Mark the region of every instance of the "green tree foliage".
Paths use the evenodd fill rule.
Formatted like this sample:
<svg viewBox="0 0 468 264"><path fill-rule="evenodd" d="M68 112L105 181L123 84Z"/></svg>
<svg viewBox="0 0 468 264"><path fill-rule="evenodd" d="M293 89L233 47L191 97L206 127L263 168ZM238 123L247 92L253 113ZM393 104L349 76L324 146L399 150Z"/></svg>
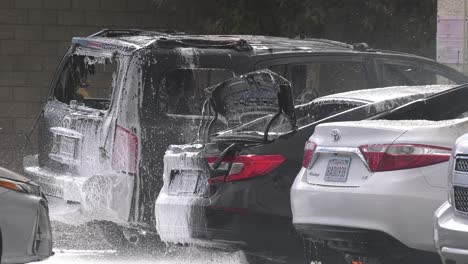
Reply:
<svg viewBox="0 0 468 264"><path fill-rule="evenodd" d="M193 29L199 33L224 34L256 34L294 37L298 36L326 38L353 43L360 42L366 42L377 48L399 50L434 57L435 45L437 0L231 0L159 0L157 5L161 8L168 7L177 12L190 9Z"/></svg>

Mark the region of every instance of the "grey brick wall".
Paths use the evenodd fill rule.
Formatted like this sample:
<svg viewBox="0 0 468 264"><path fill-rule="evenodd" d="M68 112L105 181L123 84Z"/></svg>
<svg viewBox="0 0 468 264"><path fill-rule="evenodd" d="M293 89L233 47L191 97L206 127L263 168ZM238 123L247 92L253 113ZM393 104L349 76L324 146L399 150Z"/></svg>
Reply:
<svg viewBox="0 0 468 264"><path fill-rule="evenodd" d="M0 128L0 165L21 172L22 157L28 154L36 152L36 142L34 134L31 142L26 140L25 135L31 127L35 118L39 112L47 94L49 82L58 63L73 36L85 36L105 28L141 28L145 29L168 28L177 28L181 30L187 30L188 23L184 14L178 15L177 10L156 10L155 3L150 0L0 0Z"/></svg>

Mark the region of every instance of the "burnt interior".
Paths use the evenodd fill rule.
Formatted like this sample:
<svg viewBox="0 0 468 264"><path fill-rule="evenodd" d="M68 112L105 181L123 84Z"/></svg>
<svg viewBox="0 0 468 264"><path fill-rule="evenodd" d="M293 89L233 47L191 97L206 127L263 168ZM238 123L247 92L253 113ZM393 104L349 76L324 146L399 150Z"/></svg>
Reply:
<svg viewBox="0 0 468 264"><path fill-rule="evenodd" d="M117 67L117 61L109 58L100 58L92 56L88 56L73 54L67 62L61 74L54 90L54 95L57 100L67 104L74 102L79 105L101 110L105 110L109 108L110 100Z"/></svg>

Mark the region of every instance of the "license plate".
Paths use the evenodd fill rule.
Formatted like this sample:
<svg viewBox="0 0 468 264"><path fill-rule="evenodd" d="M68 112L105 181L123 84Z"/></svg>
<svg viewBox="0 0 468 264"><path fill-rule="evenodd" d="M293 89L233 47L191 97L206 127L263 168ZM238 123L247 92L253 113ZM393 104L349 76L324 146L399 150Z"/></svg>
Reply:
<svg viewBox="0 0 468 264"><path fill-rule="evenodd" d="M171 176L171 180L169 186L169 193L172 194L195 194L197 189L197 185L199 178L200 173L197 171L174 171Z"/></svg>
<svg viewBox="0 0 468 264"><path fill-rule="evenodd" d="M63 155L69 156L69 157L73 158L75 153L75 147L76 139L63 136L61 137L60 146L60 153Z"/></svg>
<svg viewBox="0 0 468 264"><path fill-rule="evenodd" d="M324 178L325 181L336 182L346 182L349 170L349 167L351 162L351 158L349 157L338 157L334 158L331 158L328 163Z"/></svg>

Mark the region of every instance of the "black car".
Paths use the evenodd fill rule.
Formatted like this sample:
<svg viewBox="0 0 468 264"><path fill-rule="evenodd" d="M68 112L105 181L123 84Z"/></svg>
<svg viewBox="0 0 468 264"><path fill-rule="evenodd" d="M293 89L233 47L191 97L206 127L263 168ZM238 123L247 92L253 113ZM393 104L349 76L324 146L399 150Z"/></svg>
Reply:
<svg viewBox="0 0 468 264"><path fill-rule="evenodd" d="M293 107L292 90L287 80L266 69L237 77L207 89L208 99L205 113L209 116L200 126L200 139L192 144L170 146L165 154L164 185L156 202L157 230L163 241L177 243L191 243L204 246L245 250L249 260L253 263L270 259L274 262L303 263L305 257L314 258L303 254L303 240L294 232L290 203L290 188L301 167L304 143L313 132L316 125L324 122L350 120L361 120L453 87L449 85L389 87L345 92L318 98L306 104ZM235 128L213 132L213 126L220 122Z"/></svg>
<svg viewBox="0 0 468 264"><path fill-rule="evenodd" d="M404 85L466 82L467 77L454 70L431 60L411 55L370 49L365 45L354 45L319 39L294 39L258 36L231 36L191 35L174 32L157 32L137 30L104 30L88 37L74 38L59 66L50 86L49 96L38 120L39 154L25 157L24 168L25 174L39 184L47 195L57 197L70 206L80 207L91 222L112 223L134 228L122 233L133 242L138 241L137 230L155 231L154 203L162 185L164 151L169 145L195 141L199 136L199 124L204 118L201 114L205 100L205 88L246 73L267 68L291 81L293 99L296 104L306 103L317 97L340 92L393 85ZM212 127L213 132L233 127L237 124L216 123ZM207 112L205 118L213 115Z"/></svg>

